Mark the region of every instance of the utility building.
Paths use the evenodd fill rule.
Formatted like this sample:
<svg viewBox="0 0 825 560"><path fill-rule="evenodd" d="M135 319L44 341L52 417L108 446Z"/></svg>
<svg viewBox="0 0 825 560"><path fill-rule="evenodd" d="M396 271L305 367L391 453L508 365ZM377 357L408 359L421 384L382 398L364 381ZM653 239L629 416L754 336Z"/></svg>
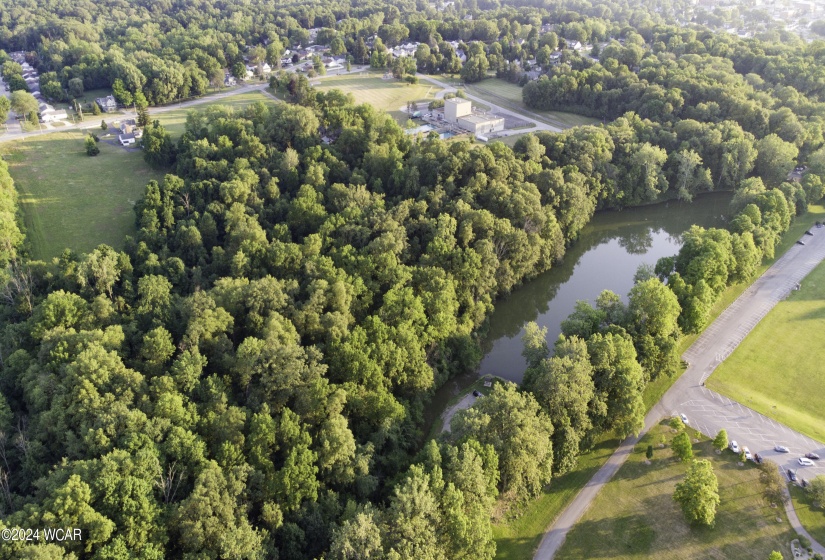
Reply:
<svg viewBox="0 0 825 560"><path fill-rule="evenodd" d="M504 126L505 122L503 118L480 115L469 115L458 119L458 126L465 130L467 130L477 136L487 134L504 130Z"/></svg>
<svg viewBox="0 0 825 560"><path fill-rule="evenodd" d="M445 100L444 111L445 120L450 123L457 124L459 118L472 115L472 105L471 101L456 97Z"/></svg>

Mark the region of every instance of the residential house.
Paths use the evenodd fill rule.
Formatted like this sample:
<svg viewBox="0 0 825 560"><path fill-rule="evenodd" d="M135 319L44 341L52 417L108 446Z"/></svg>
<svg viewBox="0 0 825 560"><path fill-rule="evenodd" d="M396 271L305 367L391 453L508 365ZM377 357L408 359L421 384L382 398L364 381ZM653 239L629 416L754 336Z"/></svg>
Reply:
<svg viewBox="0 0 825 560"><path fill-rule="evenodd" d="M62 120L68 119L68 115L65 110L59 109L55 109L52 105L45 103L40 103L38 109L38 116L41 122L47 123Z"/></svg>
<svg viewBox="0 0 825 560"><path fill-rule="evenodd" d="M117 103L114 97L110 95L104 98L96 98L95 103L99 106L102 111L106 113L113 112L117 110Z"/></svg>
<svg viewBox="0 0 825 560"><path fill-rule="evenodd" d="M137 141L136 137L132 132L127 134L120 134L118 137L120 144L125 147L126 146L134 145Z"/></svg>

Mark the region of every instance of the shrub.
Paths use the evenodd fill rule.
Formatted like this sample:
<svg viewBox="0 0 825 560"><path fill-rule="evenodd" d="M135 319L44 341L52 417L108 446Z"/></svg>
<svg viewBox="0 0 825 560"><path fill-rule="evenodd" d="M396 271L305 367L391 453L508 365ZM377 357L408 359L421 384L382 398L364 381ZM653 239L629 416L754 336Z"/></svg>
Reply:
<svg viewBox="0 0 825 560"><path fill-rule="evenodd" d="M653 458L653 447L652 445L648 445L646 452L646 458L649 460Z"/></svg>

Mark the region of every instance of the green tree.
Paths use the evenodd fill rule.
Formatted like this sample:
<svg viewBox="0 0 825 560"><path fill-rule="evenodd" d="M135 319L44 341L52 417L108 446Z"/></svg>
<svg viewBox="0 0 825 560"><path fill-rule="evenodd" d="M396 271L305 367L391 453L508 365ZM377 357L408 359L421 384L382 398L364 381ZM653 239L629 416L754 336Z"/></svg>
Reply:
<svg viewBox="0 0 825 560"><path fill-rule="evenodd" d="M11 93L10 100L10 107L19 115L27 115L32 112L38 112L39 104L36 98L31 94L25 91L15 91Z"/></svg>
<svg viewBox="0 0 825 560"><path fill-rule="evenodd" d="M713 447L719 451L723 450L727 447L729 442L727 433L725 429L721 429L716 436L713 441Z"/></svg>
<svg viewBox="0 0 825 560"><path fill-rule="evenodd" d="M82 96L84 92L84 86L82 78L71 78L68 83L68 88L69 96L73 98L78 98Z"/></svg>
<svg viewBox="0 0 825 560"><path fill-rule="evenodd" d="M555 356L543 360L536 366L525 371L524 388L533 393L536 399L542 406L556 430L554 434L554 463L556 473L563 474L573 468L579 453L579 443L590 429L589 406L594 397L593 369L589 359L586 342L577 337L566 338L561 336L555 346Z"/></svg>
<svg viewBox="0 0 825 560"><path fill-rule="evenodd" d="M193 557L255 559L262 558L262 535L250 524L244 507L240 500L245 488L246 472L240 467L223 470L214 461L210 461L196 479L192 493L175 508L170 529L177 536L179 545L184 553Z"/></svg>
<svg viewBox="0 0 825 560"><path fill-rule="evenodd" d="M376 520L380 515L375 509L368 505L354 515L351 519L347 519L339 526L333 529L329 551L329 560L379 560L385 558L382 545L382 537L380 528Z"/></svg>
<svg viewBox="0 0 825 560"><path fill-rule="evenodd" d="M108 126L104 118L102 121L101 119L101 124L100 126L101 130L106 131L108 128Z"/></svg>
<svg viewBox="0 0 825 560"><path fill-rule="evenodd" d="M88 156L95 156L99 154L100 150L97 143L91 135L88 135L85 140L85 151Z"/></svg>
<svg viewBox="0 0 825 560"><path fill-rule="evenodd" d="M144 155L144 159L150 166L158 168L169 167L175 162L176 156L176 148L168 131L156 120L151 126L145 128L142 139L142 143Z"/></svg>
<svg viewBox="0 0 825 560"><path fill-rule="evenodd" d="M519 392L514 384L496 384L490 394L476 402L473 407L458 413L452 421L452 431L461 440L475 439L481 443L491 445L499 457L500 485L502 492L510 492L515 496L525 497L537 494L550 480L553 466L553 457L551 439L554 427L531 393Z"/></svg>
<svg viewBox="0 0 825 560"><path fill-rule="evenodd" d="M673 438L671 446L675 454L683 461L688 461L693 458L693 452L690 438L686 431L682 431Z"/></svg>
<svg viewBox="0 0 825 560"><path fill-rule="evenodd" d="M712 527L715 522L716 509L720 502L718 491L718 481L711 464L708 460L700 460L692 462L689 466L687 473L683 481L677 484L673 499L680 505L688 523Z"/></svg>
<svg viewBox="0 0 825 560"><path fill-rule="evenodd" d="M814 502L819 504L819 508L825 506L825 475L818 475L811 480L809 490L811 497Z"/></svg>
<svg viewBox="0 0 825 560"><path fill-rule="evenodd" d="M775 134L771 134L756 142L757 154L755 165L755 171L768 186L777 186L787 179L788 174L793 168L799 151L796 146L783 140Z"/></svg>
<svg viewBox="0 0 825 560"><path fill-rule="evenodd" d="M4 124L8 118L9 109L11 108L11 103L9 98L4 96L0 96L0 124Z"/></svg>

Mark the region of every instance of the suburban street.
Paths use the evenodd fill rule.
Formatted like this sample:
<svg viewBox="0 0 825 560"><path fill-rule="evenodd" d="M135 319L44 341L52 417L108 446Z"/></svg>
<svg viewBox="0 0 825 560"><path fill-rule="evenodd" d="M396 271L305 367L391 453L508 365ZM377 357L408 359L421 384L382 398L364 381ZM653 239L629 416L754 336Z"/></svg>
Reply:
<svg viewBox="0 0 825 560"><path fill-rule="evenodd" d="M716 368L738 345L764 316L780 301L784 299L825 256L825 229L810 229L814 235L802 237L806 245L794 245L758 279L708 327L683 356L690 366L645 418L645 427L639 436L626 439L546 532L534 556L534 560L550 560L561 547L568 532L582 516L603 486L609 481L632 451L639 438L664 417L685 413L691 426L711 438L722 428L727 430L729 439L737 441L740 447L747 446L751 452L776 462L784 473L792 467L801 478L810 479L825 472L825 460L813 467L801 467L796 460L809 451L825 457L825 444L818 442L740 404L705 388L704 382ZM805 534L790 504L789 518L796 531ZM790 453L778 453L773 450L775 445L788 446ZM811 539L815 551L825 554L825 547Z"/></svg>
<svg viewBox="0 0 825 560"><path fill-rule="evenodd" d="M266 82L257 84L248 85L223 92L213 94L191 100L159 107L149 107L150 115L154 115L207 103L212 103L221 99L254 91L263 91L269 86ZM15 140L42 134L77 129L99 128L100 124L98 120L87 115L86 120L78 123L66 123L66 125L56 129L46 129L28 132L23 132L20 126L12 116L8 117L9 131L0 135L0 142Z"/></svg>

